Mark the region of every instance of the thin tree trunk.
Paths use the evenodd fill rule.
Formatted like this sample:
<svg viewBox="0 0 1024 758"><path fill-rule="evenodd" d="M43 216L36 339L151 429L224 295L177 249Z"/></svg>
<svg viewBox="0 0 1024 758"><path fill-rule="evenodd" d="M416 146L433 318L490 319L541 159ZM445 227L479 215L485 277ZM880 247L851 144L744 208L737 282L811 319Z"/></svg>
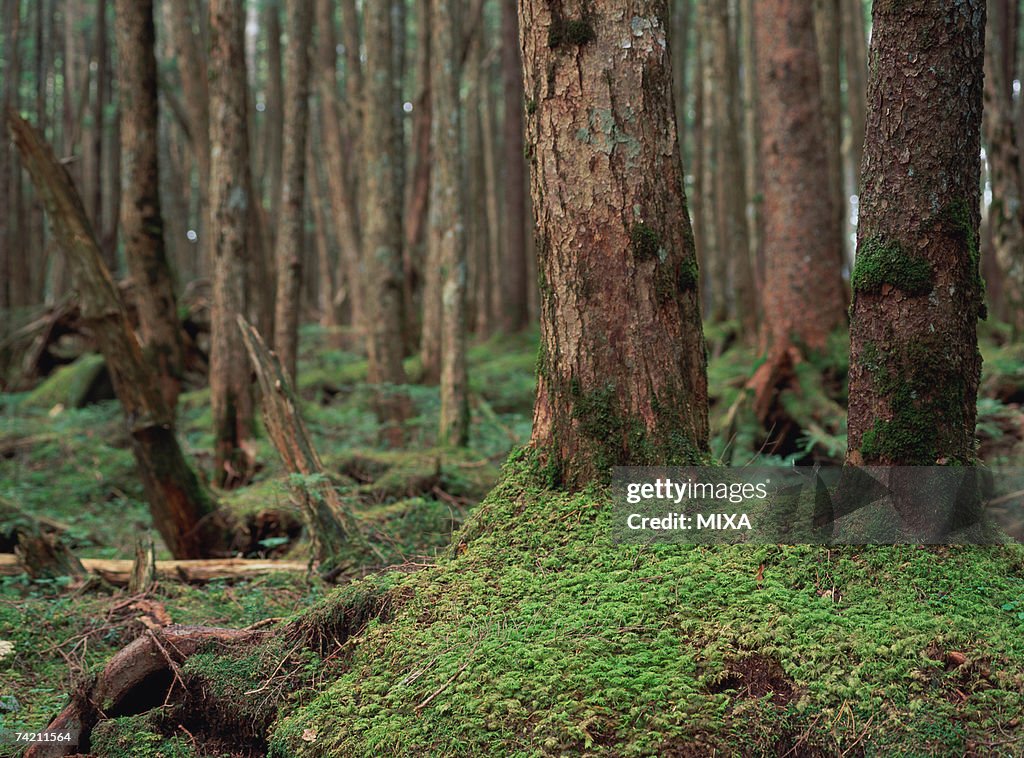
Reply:
<svg viewBox="0 0 1024 758"><path fill-rule="evenodd" d="M990 0L985 56L984 133L993 199L988 209L993 251L1001 276L1001 299L1003 312L1017 334L1024 334L1024 207L1022 203L1022 177L1020 171L1020 139L1013 116L1012 83L1007 84L1005 60L1008 52L1002 31L1010 22L1005 16L1008 9L1002 0Z"/></svg>
<svg viewBox="0 0 1024 758"><path fill-rule="evenodd" d="M542 306L538 391L531 444L545 456L554 478L573 490L609 477L611 465L695 465L706 455L708 431L705 356L698 297L694 245L685 203L671 89L671 62L667 53L664 2L610 0L581 19L563 14L558 6L539 0L525 0L519 5L527 94L536 105L527 122L532 155L532 191L537 217Z"/></svg>
<svg viewBox="0 0 1024 758"><path fill-rule="evenodd" d="M671 45L673 76L673 90L675 106L675 112L681 155L685 161L688 155L688 147L686 143L688 102L689 93L687 76L688 74L690 31L692 24L692 0L672 0L671 8L672 30L670 41Z"/></svg>
<svg viewBox="0 0 1024 758"><path fill-rule="evenodd" d="M432 0L431 29L433 114L432 125L431 220L430 241L431 259L438 262L440 289L433 295L440 298L441 310L440 336L441 340L440 381L441 402L439 440L440 445L461 446L467 442L469 424L466 361L466 329L465 296L467 271L464 231L465 222L461 199L459 86L460 81L461 36L457 25L459 0Z"/></svg>
<svg viewBox="0 0 1024 758"><path fill-rule="evenodd" d="M214 479L220 486L235 486L248 480L253 465L247 449L252 433L253 402L245 353L235 318L246 310L245 269L254 262L246 244L253 196L249 164L249 140L246 102L248 95L244 50L244 9L242 0L210 0L211 43L210 68L219 74L210 81L210 120L211 163L208 228L211 232L214 273L211 327L210 382L214 427Z"/></svg>
<svg viewBox="0 0 1024 758"><path fill-rule="evenodd" d="M728 256L719 237L717 219L718 214L717 181L721 137L715 124L716 104L712 0L698 0L698 55L700 60L701 116L702 124L700 148L702 152L699 164L701 169L697 191L701 198L699 206L701 214L698 224L701 228L700 237L702 241L701 261L708 273L706 312L712 323L728 320L730 308L730 292Z"/></svg>
<svg viewBox="0 0 1024 758"><path fill-rule="evenodd" d="M164 229L159 190L157 65L155 55L155 32L152 0L117 0L115 29L118 52L118 76L122 115L121 135L125 164L122 209L126 259L136 288L136 300L143 343L156 372L165 404L173 416L183 376L183 347L172 278L165 251Z"/></svg>
<svg viewBox="0 0 1024 758"><path fill-rule="evenodd" d="M122 405L134 453L155 525L175 558L205 557L216 549L219 535L210 534L214 523L209 518L217 506L186 462L175 436L173 415L159 391L159 384L130 327L127 314L103 258L83 205L69 176L37 132L11 109L6 115L17 147L49 214L54 231L68 261L73 283L79 295L82 318L90 327L105 358L116 393Z"/></svg>
<svg viewBox="0 0 1024 758"><path fill-rule="evenodd" d="M498 135L497 98L494 85L493 65L486 65L481 74L482 88L481 92L482 126L485 178L487 188L488 238L488 295L486 299L491 309L487 320L489 326L488 333L495 331L501 326L503 315L504 280L501 274L504 257L503 246L505 241L504 222L501 212L502 204L501 180L498 166L501 159ZM488 55L483 64L492 56Z"/></svg>
<svg viewBox="0 0 1024 758"><path fill-rule="evenodd" d="M306 167L306 147L309 129L309 88L310 66L309 49L312 37L313 0L286 0L288 43L285 64L283 144L283 181L278 185L281 193L275 217L278 221L276 244L277 286L274 347L288 376L294 383L297 371L298 329L305 233Z"/></svg>
<svg viewBox="0 0 1024 758"><path fill-rule="evenodd" d="M502 41L501 54L504 95L504 123L503 128L505 175L504 213L505 219L503 252L505 256L502 274L505 288L503 329L507 332L519 331L529 323L529 288L526 233L527 227L526 194L526 170L524 158L523 123L524 96L518 25L514 3L503 2L501 6Z"/></svg>
<svg viewBox="0 0 1024 758"><path fill-rule="evenodd" d="M198 175L197 226L201 275L209 275L212 271L212 241L214 230L207 231L208 210L210 197L211 155L210 130L210 90L206 72L202 66L206 48L200 33L198 37L195 28L196 19L191 0L163 0L164 6L163 18L174 52L174 58L180 74L183 100L188 117L188 135L195 158L196 171ZM185 173L184 177L187 187L192 184L190 175Z"/></svg>
<svg viewBox="0 0 1024 758"><path fill-rule="evenodd" d="M867 45L863 11L863 0L842 0L842 20L843 50L847 87L846 99L849 122L849 133L846 141L848 170L851 172L854 191L858 191L864 143L866 108Z"/></svg>
<svg viewBox="0 0 1024 758"><path fill-rule="evenodd" d="M281 205L283 198L283 160L285 123L289 110L294 104L284 89L282 70L281 23L280 17L281 11L279 0L270 0L263 5L263 25L266 37L266 74L265 107L263 114L263 158L260 175L269 198L268 230L271 247L277 250L276 237L279 231ZM276 339L276 334L274 348L282 358ZM285 368L290 371L289 363L284 361Z"/></svg>
<svg viewBox="0 0 1024 758"><path fill-rule="evenodd" d="M763 241L763 216L762 209L764 180L761 161L760 128L758 114L757 55L754 19L756 0L741 0L742 85L744 105L744 152L746 172L744 178L748 199L747 213L749 241L754 263L754 273L757 291L762 293L765 273Z"/></svg>
<svg viewBox="0 0 1024 758"><path fill-rule="evenodd" d="M401 204L394 173L404 156L394 153L395 131L400 127L394 105L396 96L393 72L392 39L393 28L389 5L379 2L365 7L366 61L365 106L363 116L363 189L366 205L364 221L366 256L364 285L367 297L367 350L369 362L368 375L370 383L396 385L407 382L403 365L402 312ZM405 414L405 403L398 403L385 388L377 398L377 414L382 423L388 424L387 437L393 443L400 443L402 432L400 424Z"/></svg>
<svg viewBox="0 0 1024 758"><path fill-rule="evenodd" d="M730 0L712 0L709 22L713 52L713 117L716 135L715 205L716 237L719 243L719 253L728 269L727 281L731 283L732 306L729 313L739 317L743 335L755 340L758 321L758 307L751 260L746 213L747 202L739 117L740 94L736 38L730 20Z"/></svg>
<svg viewBox="0 0 1024 758"><path fill-rule="evenodd" d="M909 0L898 7L880 2L874 5L868 90L868 114L852 307L848 460L854 464L911 466L974 463L976 404L981 362L977 342L977 320L984 315L982 283L979 276L980 162L985 14L985 0L966 0L953 8L943 0Z"/></svg>
<svg viewBox="0 0 1024 758"><path fill-rule="evenodd" d="M840 72L842 41L840 0L815 0L814 20L820 71L821 108L825 137L825 164L828 174L830 195L835 221L836 234L840 237L840 262L852 262L852 256L843 239L842 231L845 227L846 205L843 176L841 90Z"/></svg>
<svg viewBox="0 0 1024 758"><path fill-rule="evenodd" d="M416 0L416 93L414 102L411 143L412 163L411 179L406 186L403 256L403 304L405 316L405 343L408 352L417 350L421 324L422 285L426 242L430 184L431 85L430 78L430 0Z"/></svg>
<svg viewBox="0 0 1024 758"><path fill-rule="evenodd" d="M17 269L25 266L26 261L13 254L15 240L13 215L5 211L0 213L0 297L0 309L5 309L18 305L29 292L19 292L14 274ZM14 103L14 92L18 84L17 43L20 24L17 11L19 0L7 0L3 7L4 17L9 20L0 41L3 45L3 78L1 82L3 89L0 98L0 105L5 115ZM6 117L0 120L0 208L10 208L10 189L15 178L11 169L13 164Z"/></svg>
<svg viewBox="0 0 1024 758"><path fill-rule="evenodd" d="M466 158L466 212L468 225L467 256L468 279L467 304L467 316L470 330L479 335L487 335L493 330L489 320L492 310L490 299L491 294L489 257L490 219L488 215L488 199L490 192L487 182L481 109L484 103L483 93L487 86L483 64L484 38L483 19L481 18L471 42L466 69L469 83L464 104L467 153Z"/></svg>
<svg viewBox="0 0 1024 758"><path fill-rule="evenodd" d="M330 204L339 245L339 263L336 285L349 302L350 322L356 332L362 332L366 325L364 299L359 266L361 245L359 236L357 204L351 185L348 181L345 156L351 154L346 148L339 98L336 71L337 58L333 0L317 0L317 25L319 37L317 59L324 156L326 164Z"/></svg>

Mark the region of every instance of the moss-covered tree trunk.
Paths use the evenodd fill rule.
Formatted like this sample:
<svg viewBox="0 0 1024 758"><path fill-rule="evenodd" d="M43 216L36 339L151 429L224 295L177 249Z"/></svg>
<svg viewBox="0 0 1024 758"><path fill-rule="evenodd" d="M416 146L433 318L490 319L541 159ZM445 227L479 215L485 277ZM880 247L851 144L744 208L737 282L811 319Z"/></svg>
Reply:
<svg viewBox="0 0 1024 758"><path fill-rule="evenodd" d="M127 313L107 268L81 198L75 190L69 174L35 130L11 109L6 115L17 146L53 226L55 236L67 260L73 284L78 293L83 321L88 325L106 361L114 388L123 408L127 429L154 523L175 558L204 558L219 545L210 518L216 505L187 463L175 436L173 414L161 394L155 373L144 357L128 320Z"/></svg>
<svg viewBox="0 0 1024 758"><path fill-rule="evenodd" d="M275 216L278 225L275 254L277 273L275 306L276 310L274 346L290 379L294 382L297 370L298 330L305 234L306 168L306 146L309 129L309 105L310 47L312 31L313 0L286 0L286 28L288 36L285 64L284 94L287 104L284 113L281 195Z"/></svg>
<svg viewBox="0 0 1024 758"><path fill-rule="evenodd" d="M974 434L980 363L975 326L984 309L978 259L980 153L985 0L967 0L954 4L939 0L874 3L871 41L867 131L862 174L857 258L853 278L848 461L857 464L927 465L971 461L975 458Z"/></svg>
<svg viewBox="0 0 1024 758"><path fill-rule="evenodd" d="M183 347L172 278L165 250L158 169L158 103L155 31L152 0L117 0L115 30L118 49L118 74L122 116L120 129L124 167L120 209L127 262L136 286L140 329L146 350L154 364L166 406L173 414L180 388L183 369Z"/></svg>
<svg viewBox="0 0 1024 758"><path fill-rule="evenodd" d="M212 151L208 226L214 265L210 369L211 402L214 421L214 480L222 486L234 486L248 479L251 463L245 448L252 433L253 404L246 356L235 318L246 311L246 268L252 265L252 256L246 245L251 203L256 202L251 193L248 125L246 102L248 94L244 50L244 9L242 0L212 0L210 4L211 45L210 60L210 139Z"/></svg>
<svg viewBox="0 0 1024 758"><path fill-rule="evenodd" d="M674 113L664 2L613 0L602 4L525 0L519 5L526 88L528 138L541 286L541 352L532 444L545 453L555 478L572 489L607 477L613 465L693 464L706 453L708 431L705 351L697 292L698 271L684 192Z"/></svg>

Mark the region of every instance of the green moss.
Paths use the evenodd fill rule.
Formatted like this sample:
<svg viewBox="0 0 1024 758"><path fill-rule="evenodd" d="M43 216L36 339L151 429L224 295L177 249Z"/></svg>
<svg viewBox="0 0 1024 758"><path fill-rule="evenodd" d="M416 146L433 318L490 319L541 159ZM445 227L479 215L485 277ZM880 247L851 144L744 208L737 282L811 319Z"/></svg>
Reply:
<svg viewBox="0 0 1024 758"><path fill-rule="evenodd" d="M532 115L536 112L538 108L538 104L536 100L532 98L528 98L526 102L525 108L527 115Z"/></svg>
<svg viewBox="0 0 1024 758"><path fill-rule="evenodd" d="M885 462L906 465L934 465L942 452L949 448L947 430L955 430L963 424L963 377L944 358L945 352L942 345L922 343L907 346L897 353L884 352L871 342L862 347L862 361L871 376L876 392L888 403L889 419L878 419L861 439L860 452L866 462ZM966 459L953 462L968 463Z"/></svg>
<svg viewBox="0 0 1024 758"><path fill-rule="evenodd" d="M976 232L972 214L967 201L957 201L946 207L939 216L940 222L945 223L967 248L969 271L969 275L974 286L979 319L987 319L987 307L985 303L986 284L981 272L981 256L979 240Z"/></svg>
<svg viewBox="0 0 1024 758"><path fill-rule="evenodd" d="M663 255L659 236L655 230L647 224L641 222L633 225L631 232L631 243L634 256L637 260L645 260L658 259Z"/></svg>
<svg viewBox="0 0 1024 758"><path fill-rule="evenodd" d="M402 603L387 623L371 622L345 646L352 656L344 672L319 684L312 700L277 720L270 737L270 756L297 758L337 755L431 756L449 753L455 744L464 755L772 755L788 751L797 740L809 754L835 755L855 744L867 754L960 754L1001 728L1011 739L1021 732L1014 719L1024 705L1024 644L1015 614L1000 608L1024 597L1021 547L969 548L758 546L710 547L614 545L610 494L599 487L575 494L546 490L541 476L543 463L534 450L511 455L504 478L475 514L454 551L437 565L397 580ZM752 678L733 673L757 660L773 673L770 688L751 691ZM948 650L967 650L968 663L952 669L942 659Z"/></svg>
<svg viewBox="0 0 1024 758"><path fill-rule="evenodd" d="M862 242L858 249L851 284L855 293L878 293L884 285L890 285L910 295L917 296L929 294L933 288L931 264L925 259L905 253L897 242L878 237L873 237Z"/></svg>
<svg viewBox="0 0 1024 758"><path fill-rule="evenodd" d="M105 361L102 355L95 354L84 354L72 363L59 368L24 398L24 407L49 409L58 404L62 405L66 408L79 408L84 405L88 396L105 371Z"/></svg>
<svg viewBox="0 0 1024 758"><path fill-rule="evenodd" d="M679 290L682 292L696 291L699 283L699 268L695 257L692 256L685 259L681 265L679 275Z"/></svg>
<svg viewBox="0 0 1024 758"><path fill-rule="evenodd" d="M185 735L169 737L160 734L150 715L145 713L137 715L104 720L100 721L91 734L90 752L108 758L193 758L199 755L190 745Z"/></svg>
<svg viewBox="0 0 1024 758"><path fill-rule="evenodd" d="M596 37L596 33L589 18L565 19L555 16L549 28L548 45L551 49L566 46L582 46L594 41Z"/></svg>

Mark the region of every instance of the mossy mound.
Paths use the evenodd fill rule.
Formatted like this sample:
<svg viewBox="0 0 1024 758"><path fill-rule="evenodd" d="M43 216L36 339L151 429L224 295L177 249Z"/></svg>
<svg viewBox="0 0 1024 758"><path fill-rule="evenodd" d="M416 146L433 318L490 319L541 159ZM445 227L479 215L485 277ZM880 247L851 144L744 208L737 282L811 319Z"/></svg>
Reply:
<svg viewBox="0 0 1024 758"><path fill-rule="evenodd" d="M996 733L1010 755L1023 736L1019 716L1024 708L1024 637L1017 609L1024 601L1024 552L1019 545L988 548L887 548L619 546L611 543L608 494L599 489L573 495L543 489L530 454L513 454L503 480L474 514L447 558L431 568L393 580L387 613L344 642L348 662L344 674L321 684L315 697L274 724L268 741L271 756L386 755L684 755L837 754L846 750L876 754L958 754L990 750Z"/></svg>
<svg viewBox="0 0 1024 758"><path fill-rule="evenodd" d="M101 355L88 353L82 356L70 364L60 367L25 397L23 403L28 408L49 409L59 404L66 408L80 408L91 402L114 398L113 389L104 359Z"/></svg>

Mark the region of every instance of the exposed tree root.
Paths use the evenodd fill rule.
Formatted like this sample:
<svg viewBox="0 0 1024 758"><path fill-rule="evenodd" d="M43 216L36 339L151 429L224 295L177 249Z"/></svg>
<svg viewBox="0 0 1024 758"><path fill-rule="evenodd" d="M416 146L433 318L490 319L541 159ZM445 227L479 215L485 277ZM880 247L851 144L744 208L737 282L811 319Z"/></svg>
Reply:
<svg viewBox="0 0 1024 758"><path fill-rule="evenodd" d="M187 690L180 674L180 665L209 643L248 645L264 639L270 632L255 630L251 631L189 626L169 626L162 629L150 629L115 655L93 682L87 683L72 695L71 703L47 726L49 731L71 732L71 740L63 742L37 743L26 753L26 758L46 758L89 752L91 730L102 719L140 713L168 702L173 698L187 696Z"/></svg>

